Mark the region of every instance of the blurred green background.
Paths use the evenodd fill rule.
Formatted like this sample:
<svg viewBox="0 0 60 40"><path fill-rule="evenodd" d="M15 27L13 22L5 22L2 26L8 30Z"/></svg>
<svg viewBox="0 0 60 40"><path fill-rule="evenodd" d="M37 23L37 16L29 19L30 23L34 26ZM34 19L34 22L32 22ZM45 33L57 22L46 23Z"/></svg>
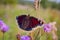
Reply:
<svg viewBox="0 0 60 40"><path fill-rule="evenodd" d="M60 40L60 3L53 2L46 0L41 0L40 4L40 8L38 12L35 10L34 11L33 4L34 1L20 0L0 0L0 19L2 19L9 27L10 28L8 32L5 33L5 35L4 40L17 40L16 38L16 34L19 32L21 35L25 35L30 32L26 32L18 28L18 25L16 20L16 16L23 15L24 14L28 15L29 14L32 16L39 18L39 19L42 18L48 23L49 22L56 21L57 22L56 26L58 30L57 32L58 38L58 40ZM41 38L40 39L38 38L35 40L46 40L47 37L45 36L47 36L44 32L42 36L40 36L42 37L38 36L39 37ZM2 40L2 36L3 36L2 32L0 30L0 40ZM51 40L51 36L50 34L47 40ZM35 33L39 30L37 30L33 32L35 32ZM34 35L34 37L35 37L35 36Z"/></svg>

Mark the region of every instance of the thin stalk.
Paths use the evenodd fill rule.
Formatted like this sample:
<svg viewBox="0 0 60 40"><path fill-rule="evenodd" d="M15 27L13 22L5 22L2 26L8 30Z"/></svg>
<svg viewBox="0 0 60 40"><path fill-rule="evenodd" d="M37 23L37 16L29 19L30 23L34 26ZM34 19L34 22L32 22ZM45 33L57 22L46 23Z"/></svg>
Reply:
<svg viewBox="0 0 60 40"><path fill-rule="evenodd" d="M2 40L4 40L4 32L3 35Z"/></svg>
<svg viewBox="0 0 60 40"><path fill-rule="evenodd" d="M39 28L38 32L35 37L35 40L37 39L37 36L39 36L40 30Z"/></svg>

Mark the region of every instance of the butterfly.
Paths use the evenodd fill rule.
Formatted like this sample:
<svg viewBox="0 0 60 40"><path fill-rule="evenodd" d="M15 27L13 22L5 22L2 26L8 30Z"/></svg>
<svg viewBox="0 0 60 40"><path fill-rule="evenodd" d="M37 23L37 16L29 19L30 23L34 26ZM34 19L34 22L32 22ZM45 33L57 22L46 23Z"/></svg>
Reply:
<svg viewBox="0 0 60 40"><path fill-rule="evenodd" d="M38 20L38 18L28 15L19 15L21 16L17 16L16 18L19 28L20 28L26 31L31 31L31 30L39 25L40 26L42 26L44 22L40 20Z"/></svg>

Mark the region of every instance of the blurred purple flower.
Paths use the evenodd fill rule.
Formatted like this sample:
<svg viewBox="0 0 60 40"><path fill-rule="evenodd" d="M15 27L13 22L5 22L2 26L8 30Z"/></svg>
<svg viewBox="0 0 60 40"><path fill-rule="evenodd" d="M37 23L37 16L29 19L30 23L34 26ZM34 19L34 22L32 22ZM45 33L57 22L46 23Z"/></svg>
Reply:
<svg viewBox="0 0 60 40"><path fill-rule="evenodd" d="M49 32L47 33L51 32L51 28L52 29L50 24L44 24L44 28L43 26L45 32Z"/></svg>
<svg viewBox="0 0 60 40"><path fill-rule="evenodd" d="M7 25L1 20L0 21L0 29L3 33L8 31L9 29Z"/></svg>
<svg viewBox="0 0 60 40"><path fill-rule="evenodd" d="M31 40L30 36L21 36L21 40Z"/></svg>
<svg viewBox="0 0 60 40"><path fill-rule="evenodd" d="M1 19L0 22L0 30L2 26L3 25L3 21Z"/></svg>

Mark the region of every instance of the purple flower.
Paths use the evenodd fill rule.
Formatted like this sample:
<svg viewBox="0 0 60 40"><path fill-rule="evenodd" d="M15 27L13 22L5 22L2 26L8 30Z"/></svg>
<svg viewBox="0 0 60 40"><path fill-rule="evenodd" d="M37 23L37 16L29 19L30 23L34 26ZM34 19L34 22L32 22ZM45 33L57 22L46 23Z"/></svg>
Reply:
<svg viewBox="0 0 60 40"><path fill-rule="evenodd" d="M0 22L0 30L3 32L7 32L9 28L8 27L1 19Z"/></svg>
<svg viewBox="0 0 60 40"><path fill-rule="evenodd" d="M2 26L3 25L3 21L1 19L0 22L0 30Z"/></svg>
<svg viewBox="0 0 60 40"><path fill-rule="evenodd" d="M50 24L44 24L44 28L43 26L45 32L49 32L47 33L51 32L51 28L52 29Z"/></svg>
<svg viewBox="0 0 60 40"><path fill-rule="evenodd" d="M21 40L31 40L30 36L21 36Z"/></svg>

